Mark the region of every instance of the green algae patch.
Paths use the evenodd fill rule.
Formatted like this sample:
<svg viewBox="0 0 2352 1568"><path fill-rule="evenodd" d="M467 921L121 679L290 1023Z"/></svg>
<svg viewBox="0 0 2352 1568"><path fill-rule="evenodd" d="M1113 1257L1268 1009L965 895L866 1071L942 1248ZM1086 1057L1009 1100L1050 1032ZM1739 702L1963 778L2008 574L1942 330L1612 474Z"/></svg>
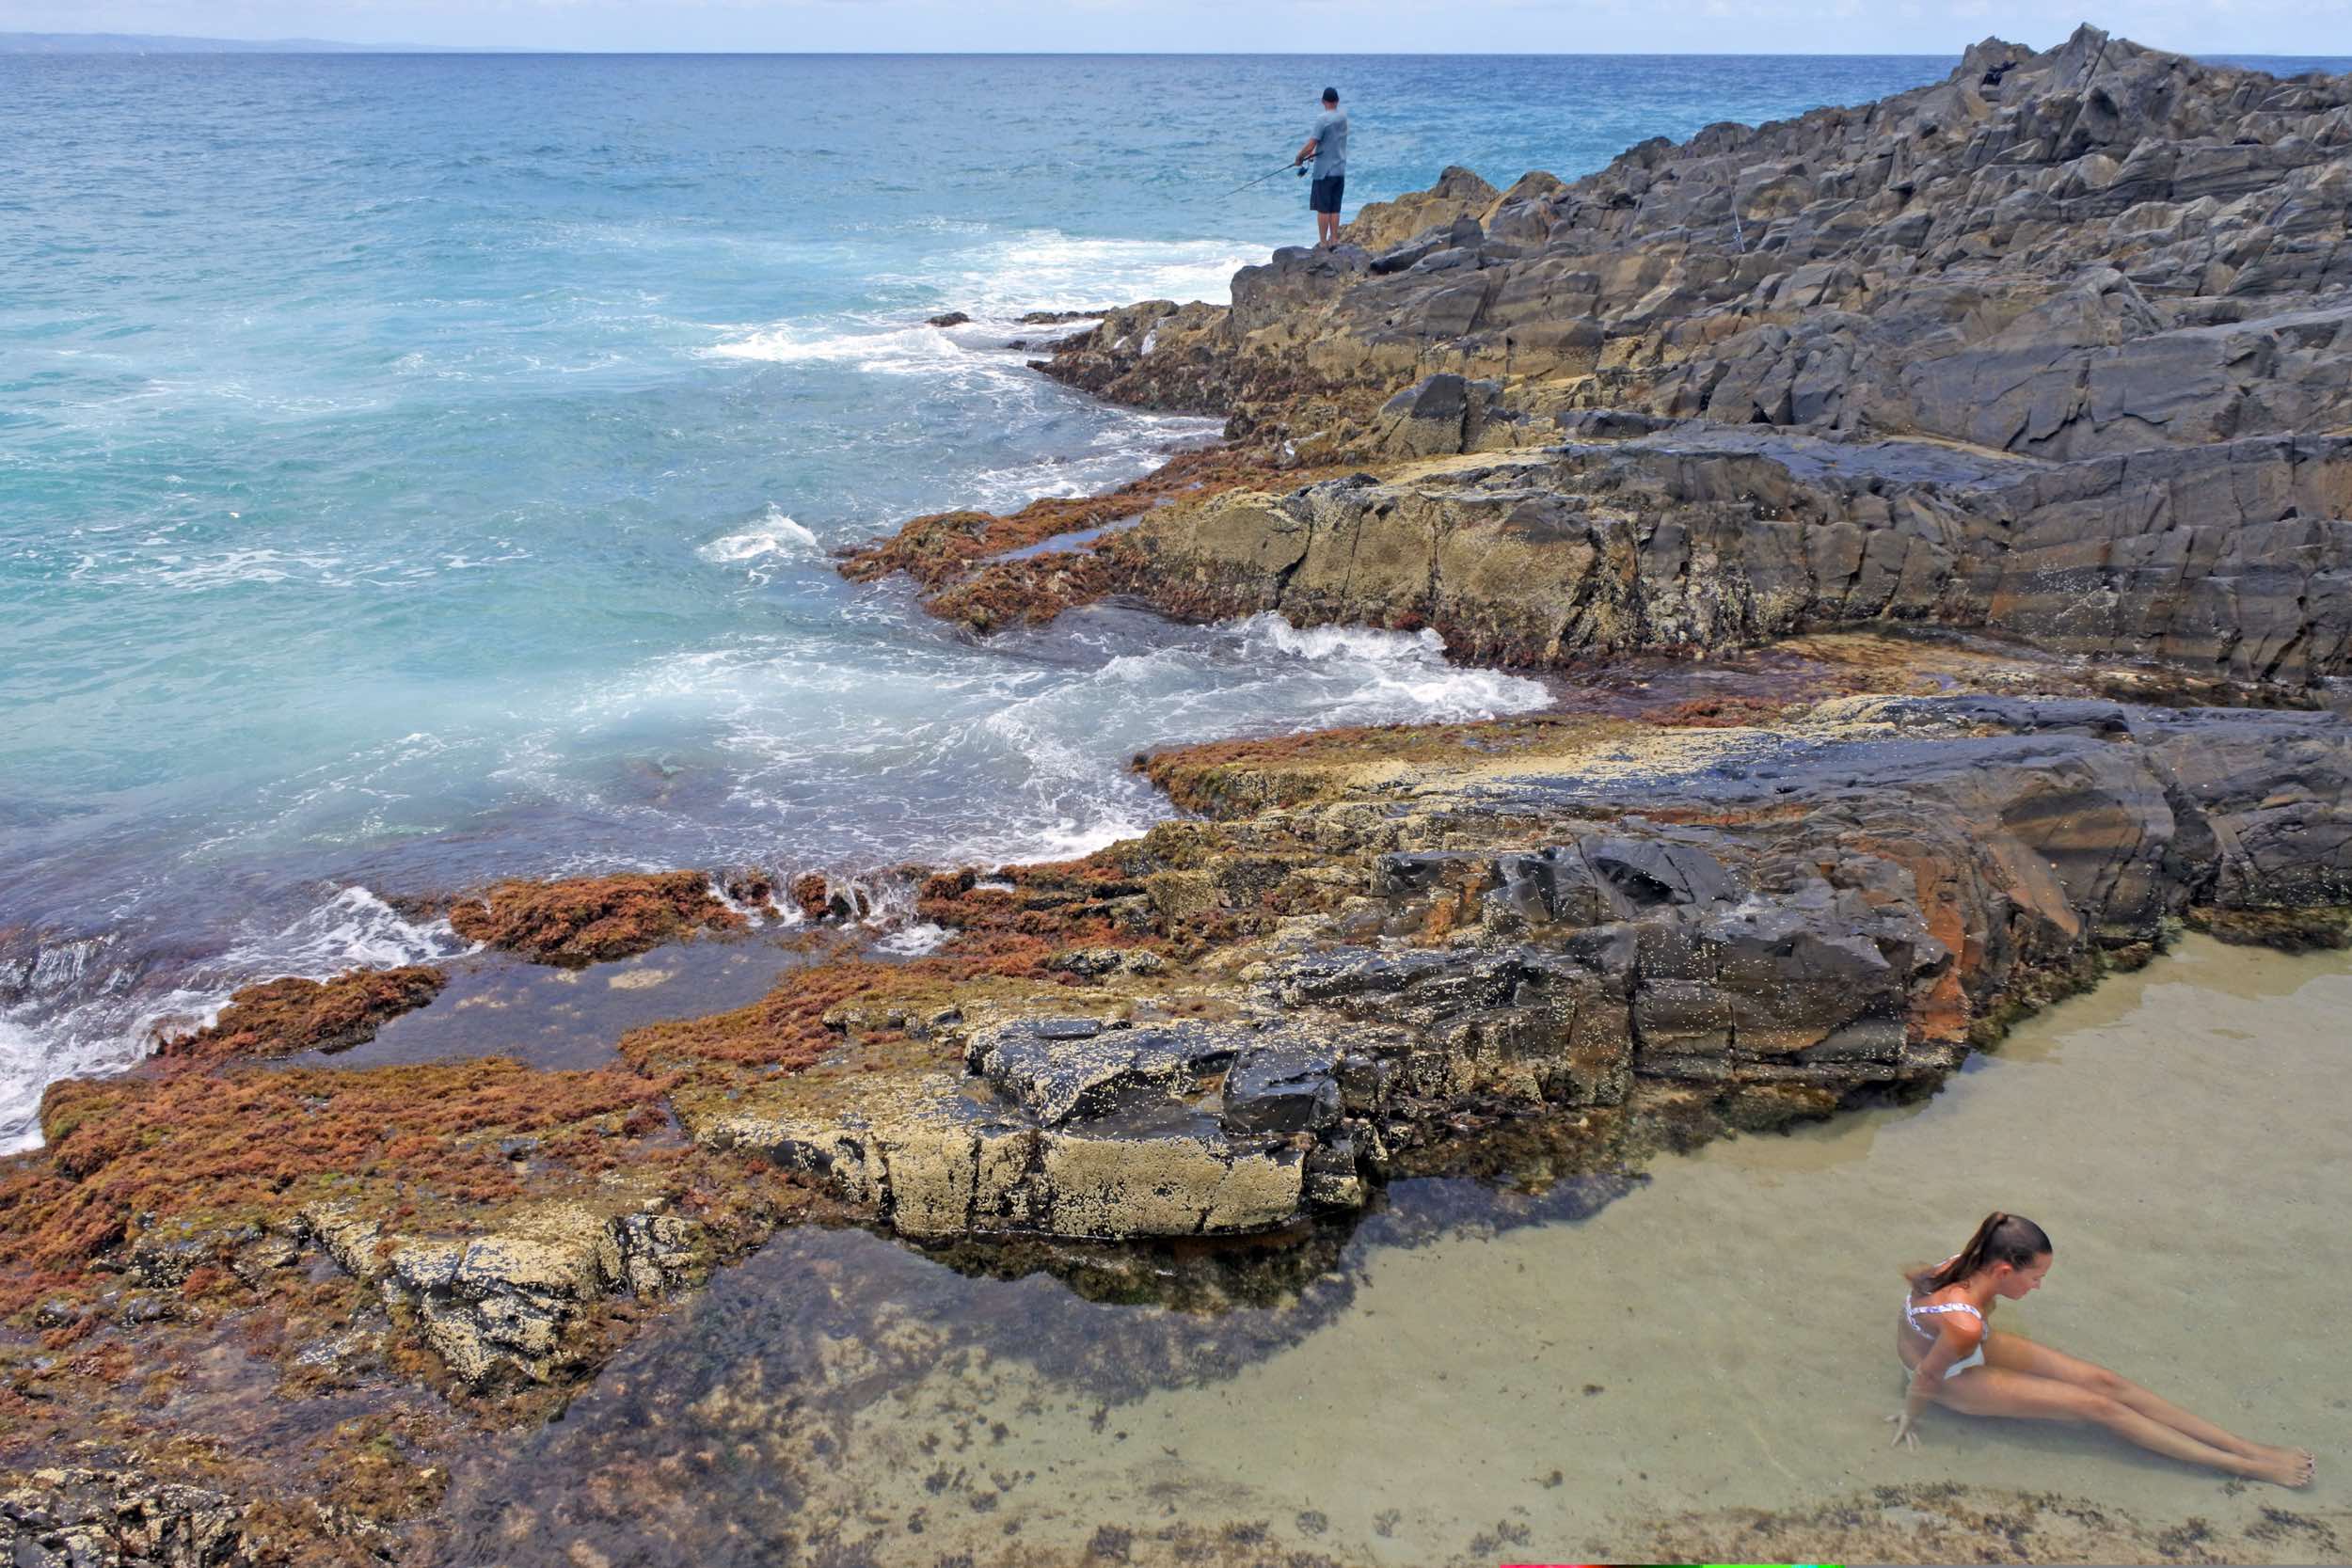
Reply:
<svg viewBox="0 0 2352 1568"><path fill-rule="evenodd" d="M2294 909L2225 909L2202 906L2189 910L2185 919L2188 927L2230 944L2265 947L2291 953L2335 950L2352 946L2352 909L2341 906Z"/></svg>

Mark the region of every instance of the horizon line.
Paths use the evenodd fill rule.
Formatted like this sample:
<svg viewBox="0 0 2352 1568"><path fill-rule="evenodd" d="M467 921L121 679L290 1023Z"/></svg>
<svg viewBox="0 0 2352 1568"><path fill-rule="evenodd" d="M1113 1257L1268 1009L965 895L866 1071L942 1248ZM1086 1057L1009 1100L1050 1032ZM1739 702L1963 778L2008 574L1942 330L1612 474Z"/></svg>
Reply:
<svg viewBox="0 0 2352 1568"><path fill-rule="evenodd" d="M271 53L290 55L373 55L714 58L1245 58L1362 59L1426 57L1470 58L1755 58L1946 59L1958 57L1969 45L1949 50L1897 51L1621 49L1576 51L1408 50L1300 51L1125 50L1033 48L961 50L564 48L538 45L384 43L298 37L263 39L197 35L13 30L0 31L0 54L18 55ZM2307 60L2352 59L2352 50L2333 54L2189 48L2160 49L2161 53ZM12 40L116 40L117 48L8 49ZM145 42L164 46L151 50L119 47Z"/></svg>

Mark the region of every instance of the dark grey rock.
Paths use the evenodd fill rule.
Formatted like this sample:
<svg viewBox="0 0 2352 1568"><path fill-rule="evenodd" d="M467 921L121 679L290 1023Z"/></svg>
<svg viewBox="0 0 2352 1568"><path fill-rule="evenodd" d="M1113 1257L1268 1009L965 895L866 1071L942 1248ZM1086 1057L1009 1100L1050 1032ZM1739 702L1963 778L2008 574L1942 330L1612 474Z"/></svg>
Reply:
<svg viewBox="0 0 2352 1568"><path fill-rule="evenodd" d="M1313 1131L1336 1125L1342 1111L1342 1090L1335 1075L1336 1054L1329 1046L1282 1042L1242 1053L1226 1073L1220 1119L1229 1131L1250 1133L1277 1133Z"/></svg>
<svg viewBox="0 0 2352 1568"><path fill-rule="evenodd" d="M1149 1091L1155 1099L1232 1059L1250 1033L1234 1026L1184 1022L1076 1035L1064 1027L1069 1021L1021 1021L977 1031L965 1047L969 1067L1044 1125L1057 1127L1073 1118L1105 1116L1136 1091Z"/></svg>

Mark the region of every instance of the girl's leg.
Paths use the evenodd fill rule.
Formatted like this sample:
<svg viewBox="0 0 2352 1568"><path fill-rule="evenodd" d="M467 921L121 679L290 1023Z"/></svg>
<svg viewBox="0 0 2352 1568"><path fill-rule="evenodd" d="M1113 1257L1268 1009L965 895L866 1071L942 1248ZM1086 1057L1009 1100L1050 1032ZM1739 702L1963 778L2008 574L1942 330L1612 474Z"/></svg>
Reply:
<svg viewBox="0 0 2352 1568"><path fill-rule="evenodd" d="M1947 1382L1939 1402L1966 1414L2021 1418L2064 1420L2095 1424L2144 1449L2180 1461L2286 1486L2307 1485L2311 1474L2298 1458L2282 1454L2273 1461L2212 1446L2155 1419L2109 1396L2061 1381L1986 1365Z"/></svg>
<svg viewBox="0 0 2352 1568"><path fill-rule="evenodd" d="M2208 1446L2272 1464L2291 1459L2300 1463L2308 1475L2312 1458L2305 1450L2279 1448L2244 1439L2162 1399L2150 1390L2107 1369L2003 1331L1989 1335L1985 1357L1991 1367L2065 1383L2111 1399Z"/></svg>

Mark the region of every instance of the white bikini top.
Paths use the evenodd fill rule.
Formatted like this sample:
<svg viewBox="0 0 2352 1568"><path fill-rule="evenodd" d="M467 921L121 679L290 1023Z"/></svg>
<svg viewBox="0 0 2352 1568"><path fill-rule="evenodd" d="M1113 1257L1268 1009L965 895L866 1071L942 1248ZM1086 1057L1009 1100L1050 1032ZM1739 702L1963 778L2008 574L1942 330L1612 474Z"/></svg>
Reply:
<svg viewBox="0 0 2352 1568"><path fill-rule="evenodd" d="M1923 1306L1911 1303L1907 1300L1904 1309L1906 1320L1914 1329L1931 1340L1941 1338L1935 1328L1918 1323L1919 1316L1955 1312L1964 1312L1977 1318L1981 1328L1986 1326L1984 1315L1979 1308L1968 1303L1953 1303Z"/></svg>
<svg viewBox="0 0 2352 1568"><path fill-rule="evenodd" d="M1981 1329L1989 1331L1989 1325L1983 1313L1973 1305L1963 1302L1924 1306L1912 1303L1907 1293L1904 1310L1907 1323L1931 1341L1941 1337L1934 1327L1918 1323L1919 1316L1942 1314L1957 1311L1965 1312L1977 1318ZM1954 1259L1948 1257L1939 1268L1948 1264Z"/></svg>

